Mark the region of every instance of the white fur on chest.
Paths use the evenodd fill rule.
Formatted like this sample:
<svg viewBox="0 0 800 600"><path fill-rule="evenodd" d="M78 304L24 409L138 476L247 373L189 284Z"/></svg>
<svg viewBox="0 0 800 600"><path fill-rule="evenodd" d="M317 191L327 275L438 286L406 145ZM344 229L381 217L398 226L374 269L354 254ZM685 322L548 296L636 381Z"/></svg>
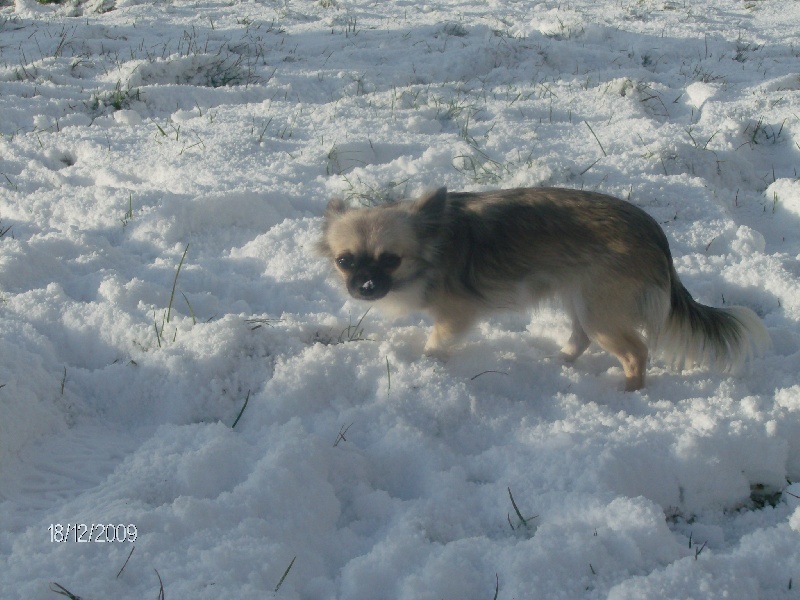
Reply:
<svg viewBox="0 0 800 600"><path fill-rule="evenodd" d="M413 312L420 311L425 309L425 289L426 285L424 281L420 279L396 291L392 291L383 298L374 302L374 306L382 313L391 317L398 317L407 315Z"/></svg>

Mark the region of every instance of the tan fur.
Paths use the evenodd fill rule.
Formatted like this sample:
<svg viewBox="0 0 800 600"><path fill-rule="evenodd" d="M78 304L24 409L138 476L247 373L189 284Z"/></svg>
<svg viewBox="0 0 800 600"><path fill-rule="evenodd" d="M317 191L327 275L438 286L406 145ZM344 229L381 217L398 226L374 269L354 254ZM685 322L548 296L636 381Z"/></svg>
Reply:
<svg viewBox="0 0 800 600"><path fill-rule="evenodd" d="M349 209L338 199L329 204L318 250L333 260L351 295L393 310L424 310L431 315L435 324L424 349L426 354L442 356L479 319L497 310L522 309L548 297L560 299L572 321L572 333L561 354L566 361L575 361L593 341L619 359L625 373L625 389L631 391L643 388L649 347L659 347L676 365L707 364L730 369L769 344L769 335L754 312L742 307L715 309L695 302L679 281L663 230L648 214L631 204L603 194L556 188L532 188L483 193L449 193L443 187L414 202L403 202L365 209Z"/></svg>

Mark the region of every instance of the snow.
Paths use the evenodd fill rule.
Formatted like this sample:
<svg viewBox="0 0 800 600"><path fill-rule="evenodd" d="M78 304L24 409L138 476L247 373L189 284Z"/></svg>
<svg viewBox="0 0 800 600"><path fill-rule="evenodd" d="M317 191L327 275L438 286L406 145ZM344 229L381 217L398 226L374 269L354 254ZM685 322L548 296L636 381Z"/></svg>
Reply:
<svg viewBox="0 0 800 600"><path fill-rule="evenodd" d="M596 2L286 0L234 1L76 0L63 4L0 0L0 456L0 598L53 598L59 586L85 599L154 597L188 598L391 599L492 598L799 598L800 583L800 411L800 187L797 171L800 148L800 4L791 0L713 0L702 4L656 0ZM602 191L628 199L651 213L665 228L681 278L697 299L711 305L748 305L764 319L774 347L739 374L672 370L655 357L643 391L623 394L616 360L594 347L570 367L553 358L570 331L562 313L546 305L532 314L501 316L482 324L445 364L421 355L430 323L421 315L391 319L345 297L330 267L312 251L325 205L334 194L353 204L412 196L438 184L462 191L551 184ZM102 533L120 541L78 543L74 526L124 525Z"/></svg>

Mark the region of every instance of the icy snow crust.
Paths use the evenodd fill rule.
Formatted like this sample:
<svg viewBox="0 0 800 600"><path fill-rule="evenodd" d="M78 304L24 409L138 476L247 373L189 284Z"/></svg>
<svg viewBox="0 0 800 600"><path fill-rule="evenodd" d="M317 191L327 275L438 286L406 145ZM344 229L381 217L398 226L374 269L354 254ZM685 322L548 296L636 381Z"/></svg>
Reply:
<svg viewBox="0 0 800 600"><path fill-rule="evenodd" d="M640 1L600 2L267 0L260 2L97 0L56 5L0 0L0 523L0 598L55 598L56 584L85 599L157 597L161 580L167 598L405 599L648 598L798 598L800 592L800 486L787 483L800 478L800 117L800 4L792 0ZM617 362L594 347L572 367L552 358L569 331L558 309L498 317L480 327L444 365L420 355L429 325L421 314L392 321L346 298L312 248L328 198L338 194L354 205L414 195L439 184L459 191L546 184L600 190L634 201L663 224L686 287L705 304L748 306L764 317L774 348L739 375L670 370L655 357L643 392L623 394ZM138 533L135 542L51 542L51 525L132 524Z"/></svg>

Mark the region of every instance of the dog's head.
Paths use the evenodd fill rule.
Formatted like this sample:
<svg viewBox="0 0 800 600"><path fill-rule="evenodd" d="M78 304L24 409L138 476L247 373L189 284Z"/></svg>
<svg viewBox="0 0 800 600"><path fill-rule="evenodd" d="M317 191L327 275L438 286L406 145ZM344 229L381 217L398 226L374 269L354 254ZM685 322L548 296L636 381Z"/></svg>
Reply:
<svg viewBox="0 0 800 600"><path fill-rule="evenodd" d="M326 210L322 236L317 245L318 251L332 260L336 269L343 279L350 295L357 299L373 301L382 299L391 292L399 290L418 279L425 268L430 254L429 246L430 232L438 228L446 199L446 188L441 188L415 202L401 202L368 208L350 209L339 199L331 200Z"/></svg>

